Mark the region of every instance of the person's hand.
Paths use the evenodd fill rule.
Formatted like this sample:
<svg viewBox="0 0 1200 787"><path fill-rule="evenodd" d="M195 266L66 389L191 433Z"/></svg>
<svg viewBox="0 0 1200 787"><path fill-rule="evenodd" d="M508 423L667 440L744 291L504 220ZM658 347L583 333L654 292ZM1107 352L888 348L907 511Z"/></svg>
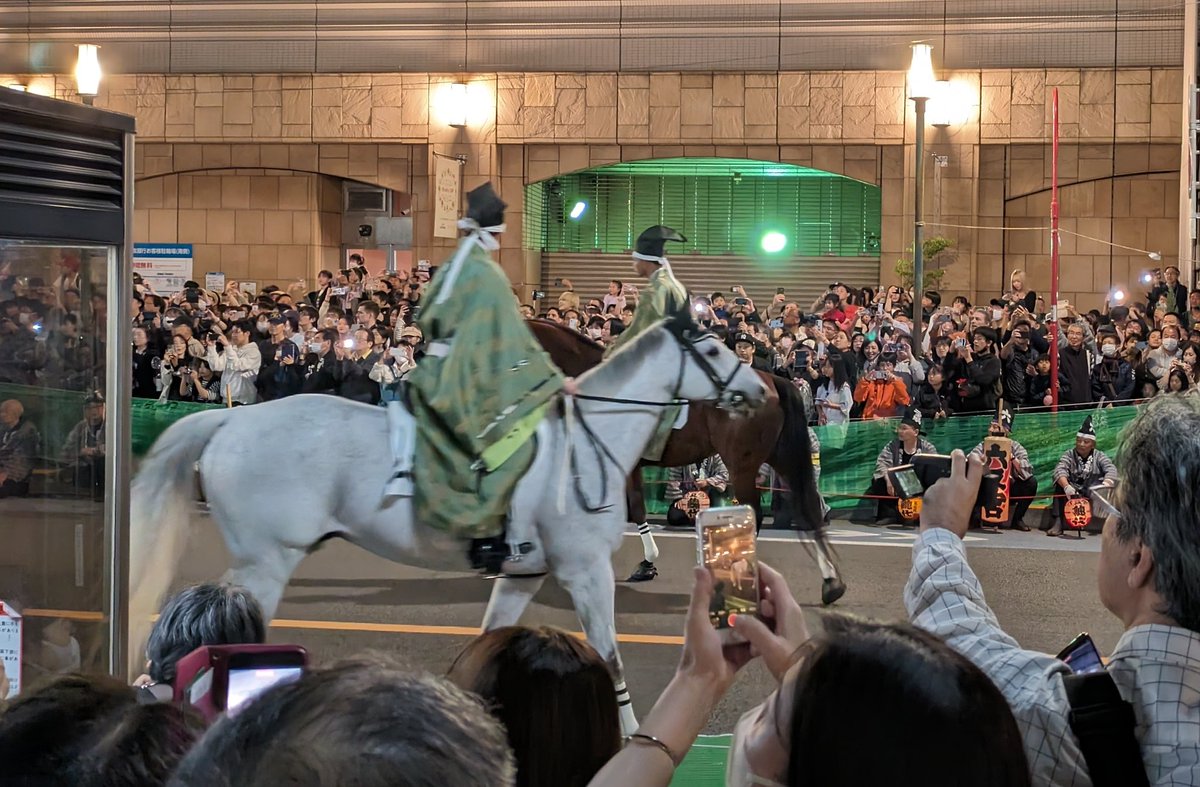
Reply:
<svg viewBox="0 0 1200 787"><path fill-rule="evenodd" d="M709 617L709 608L713 593L713 582L711 574L707 568L698 565L693 570L694 584L685 623L684 642L680 663L677 672L701 677L716 686L718 693L723 693L733 681L737 671L753 657L750 643L741 643L724 646L718 633L711 623Z"/></svg>
<svg viewBox="0 0 1200 787"><path fill-rule="evenodd" d="M1047 393L1043 398L1043 402L1044 406L1051 406L1053 402L1053 398L1051 394Z"/></svg>
<svg viewBox="0 0 1200 787"><path fill-rule="evenodd" d="M6 482L8 478L8 476L6 472L0 471L0 484L2 484Z"/></svg>
<svg viewBox="0 0 1200 787"><path fill-rule="evenodd" d="M792 594L783 576L760 560L758 567L761 595L758 616L748 615L735 615L733 621L734 629L750 643L752 655L762 657L767 668L777 680L781 681L793 663L796 651L811 638L803 612Z"/></svg>
<svg viewBox="0 0 1200 787"><path fill-rule="evenodd" d="M1026 364L1025 372L1027 376L1033 377L1037 375L1036 367L1032 363Z"/></svg>
<svg viewBox="0 0 1200 787"><path fill-rule="evenodd" d="M153 685L154 682L148 674L142 674L132 682L132 687L137 688Z"/></svg>
<svg viewBox="0 0 1200 787"><path fill-rule="evenodd" d="M574 286L570 279L565 278L561 279L562 287L569 291L574 291Z"/></svg>
<svg viewBox="0 0 1200 787"><path fill-rule="evenodd" d="M951 472L949 477L940 479L925 492L920 518L922 531L936 527L942 527L956 534L961 538L965 537L984 471L982 459L974 456L969 458L959 449L951 453Z"/></svg>
<svg viewBox="0 0 1200 787"><path fill-rule="evenodd" d="M1062 489L1064 494L1069 497L1073 497L1077 494L1077 490L1070 484L1068 483L1063 485Z"/></svg>
<svg viewBox="0 0 1200 787"><path fill-rule="evenodd" d="M885 475L884 478L887 492L889 497L896 497L895 493L894 488L889 476Z"/></svg>
<svg viewBox="0 0 1200 787"><path fill-rule="evenodd" d="M702 490L708 487L708 481L704 479L697 479L695 482L697 489Z"/></svg>
<svg viewBox="0 0 1200 787"><path fill-rule="evenodd" d="M219 332L217 342L227 347L228 347L230 343L228 336L222 332Z"/></svg>
<svg viewBox="0 0 1200 787"><path fill-rule="evenodd" d="M294 365L296 358L292 355L287 355L282 358L280 362L283 365Z"/></svg>
<svg viewBox="0 0 1200 787"><path fill-rule="evenodd" d="M563 380L562 391L569 396L576 396L579 392L578 385L574 377L568 377Z"/></svg>

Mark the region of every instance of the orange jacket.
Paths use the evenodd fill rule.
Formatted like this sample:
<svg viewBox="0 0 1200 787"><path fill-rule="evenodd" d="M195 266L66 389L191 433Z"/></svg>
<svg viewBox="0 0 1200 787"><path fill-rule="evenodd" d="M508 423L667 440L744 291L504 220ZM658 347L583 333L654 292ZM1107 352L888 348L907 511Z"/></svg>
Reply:
<svg viewBox="0 0 1200 787"><path fill-rule="evenodd" d="M889 417L901 415L900 407L909 405L911 400L903 381L898 376L890 380L878 381L869 379L864 375L859 381L854 392L854 401L864 403L862 418L867 419L875 417Z"/></svg>

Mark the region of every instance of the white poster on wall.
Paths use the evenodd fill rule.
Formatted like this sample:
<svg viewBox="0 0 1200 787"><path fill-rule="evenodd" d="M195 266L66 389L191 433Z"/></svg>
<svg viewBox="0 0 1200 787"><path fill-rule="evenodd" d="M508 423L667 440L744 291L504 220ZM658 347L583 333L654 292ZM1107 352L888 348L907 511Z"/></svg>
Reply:
<svg viewBox="0 0 1200 787"><path fill-rule="evenodd" d="M206 272L204 287L207 290L223 293L226 285L226 278L224 272Z"/></svg>
<svg viewBox="0 0 1200 787"><path fill-rule="evenodd" d="M189 244L134 244L132 259L133 271L138 274L160 295L170 295L183 290L185 282L192 279L193 259L193 246Z"/></svg>
<svg viewBox="0 0 1200 787"><path fill-rule="evenodd" d="M257 293L257 282L253 281L240 281L238 284L238 290L251 296L255 296Z"/></svg>
<svg viewBox="0 0 1200 787"><path fill-rule="evenodd" d="M18 696L21 688L22 638L23 619L21 615L6 602L0 600L0 701Z"/></svg>
<svg viewBox="0 0 1200 787"><path fill-rule="evenodd" d="M435 178L434 223L433 236L443 238L458 238L457 222L460 217L461 195L461 164L458 159L435 155Z"/></svg>

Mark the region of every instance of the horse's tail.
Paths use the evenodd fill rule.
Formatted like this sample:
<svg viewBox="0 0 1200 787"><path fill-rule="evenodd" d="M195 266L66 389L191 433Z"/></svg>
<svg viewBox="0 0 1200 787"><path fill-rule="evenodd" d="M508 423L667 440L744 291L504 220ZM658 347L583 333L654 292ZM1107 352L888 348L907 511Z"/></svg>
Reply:
<svg viewBox="0 0 1200 787"><path fill-rule="evenodd" d="M813 470L811 444L808 431L808 419L803 400L792 382L778 376L772 376L784 416L784 422L770 458L772 467L784 471L785 479L791 491L800 529L812 531L819 541L823 539L824 521L820 498Z"/></svg>
<svg viewBox="0 0 1200 787"><path fill-rule="evenodd" d="M151 626L151 620L171 583L187 543L194 497L195 466L215 432L229 416L229 410L221 409L190 415L173 424L159 437L142 463L131 487L129 584L131 589L129 615L130 626L129 661L131 677L141 672L144 659L143 651Z"/></svg>

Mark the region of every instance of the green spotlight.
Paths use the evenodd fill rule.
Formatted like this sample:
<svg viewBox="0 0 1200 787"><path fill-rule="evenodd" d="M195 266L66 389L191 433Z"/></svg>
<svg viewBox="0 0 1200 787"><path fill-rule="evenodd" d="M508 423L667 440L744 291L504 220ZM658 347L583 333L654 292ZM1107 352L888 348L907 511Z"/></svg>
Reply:
<svg viewBox="0 0 1200 787"><path fill-rule="evenodd" d="M586 213L588 206L587 202L582 200L577 200L569 213L570 218L577 221Z"/></svg>
<svg viewBox="0 0 1200 787"><path fill-rule="evenodd" d="M773 230L765 233L760 240L760 246L763 252L770 254L775 254L781 252L786 248L788 241L787 237L784 233Z"/></svg>

